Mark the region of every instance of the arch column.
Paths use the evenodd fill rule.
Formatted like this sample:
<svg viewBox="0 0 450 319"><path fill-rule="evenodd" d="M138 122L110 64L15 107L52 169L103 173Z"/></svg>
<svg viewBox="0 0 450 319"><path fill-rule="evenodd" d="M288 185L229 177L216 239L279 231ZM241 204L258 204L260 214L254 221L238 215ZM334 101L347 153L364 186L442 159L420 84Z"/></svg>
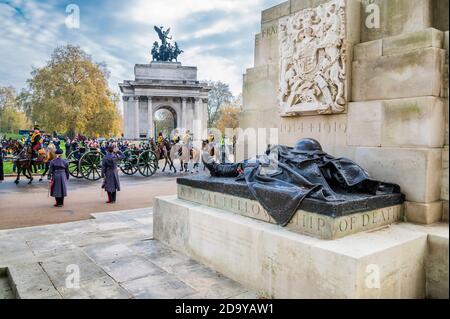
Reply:
<svg viewBox="0 0 450 319"><path fill-rule="evenodd" d="M202 134L206 134L207 136L208 122L208 99L202 99L202 106L201 115L203 120L202 125Z"/></svg>
<svg viewBox="0 0 450 319"><path fill-rule="evenodd" d="M149 138L153 138L154 136L154 132L153 113L153 101L152 96L148 96L148 133L147 137Z"/></svg>
<svg viewBox="0 0 450 319"><path fill-rule="evenodd" d="M129 139L133 137L131 135L130 133L129 118L130 114L129 109L129 97L125 96L122 97L123 103L123 131L124 137L125 139Z"/></svg>
<svg viewBox="0 0 450 319"><path fill-rule="evenodd" d="M135 127L134 128L134 139L140 139L140 134L139 115L139 97L134 96L133 101L134 119L133 123Z"/></svg>
<svg viewBox="0 0 450 319"><path fill-rule="evenodd" d="M186 130L187 128L188 130L188 122L187 124L188 117L187 112L188 114L187 105L187 98L183 97L182 100L181 114L182 112L181 120L181 124L180 122L182 129Z"/></svg>
<svg viewBox="0 0 450 319"><path fill-rule="evenodd" d="M203 102L201 98L195 98L194 115L193 123L194 129L195 138L198 139L202 138L203 130L203 115L202 111L203 107Z"/></svg>

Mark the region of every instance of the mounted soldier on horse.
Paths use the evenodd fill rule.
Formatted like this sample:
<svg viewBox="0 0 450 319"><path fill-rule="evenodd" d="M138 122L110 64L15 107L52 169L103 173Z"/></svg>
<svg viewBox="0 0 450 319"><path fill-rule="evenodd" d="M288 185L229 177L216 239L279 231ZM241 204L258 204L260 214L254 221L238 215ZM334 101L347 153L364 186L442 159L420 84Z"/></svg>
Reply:
<svg viewBox="0 0 450 319"><path fill-rule="evenodd" d="M193 142L193 135L188 129L182 139L178 139L178 141L173 140L172 148L171 153L171 158L174 159L179 158L181 164L180 171L183 172L183 171L188 172L189 170L189 164L192 160L193 166L191 173L197 172L198 174L201 153L199 149L194 147Z"/></svg>

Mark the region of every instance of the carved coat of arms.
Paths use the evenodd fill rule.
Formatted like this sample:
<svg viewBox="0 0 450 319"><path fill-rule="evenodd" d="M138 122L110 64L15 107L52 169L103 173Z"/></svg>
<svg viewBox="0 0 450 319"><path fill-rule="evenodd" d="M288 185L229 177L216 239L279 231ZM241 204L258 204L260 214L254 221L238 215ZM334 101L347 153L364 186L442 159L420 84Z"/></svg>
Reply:
<svg viewBox="0 0 450 319"><path fill-rule="evenodd" d="M280 70L279 100L282 113L287 116L298 114L328 114L345 112L346 102L346 60L345 43L346 29L345 0L333 0L316 8L303 10L280 20L279 25Z"/></svg>

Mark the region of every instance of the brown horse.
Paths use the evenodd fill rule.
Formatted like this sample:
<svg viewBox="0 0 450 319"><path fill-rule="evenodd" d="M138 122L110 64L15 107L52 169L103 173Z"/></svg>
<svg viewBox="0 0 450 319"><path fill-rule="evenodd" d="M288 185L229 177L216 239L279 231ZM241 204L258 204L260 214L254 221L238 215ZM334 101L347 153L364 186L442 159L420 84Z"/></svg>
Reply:
<svg viewBox="0 0 450 319"><path fill-rule="evenodd" d="M24 146L18 141L11 141L7 147L13 154L13 161L16 166L17 170L17 177L14 183L18 184L20 180L20 175L22 174L29 180L28 184L32 184L33 180L33 167L36 163L32 160L33 152L31 146Z"/></svg>
<svg viewBox="0 0 450 319"><path fill-rule="evenodd" d="M177 172L170 155L171 146L169 141L165 138L162 145L158 145L154 140L155 139L150 139L150 148L155 154L159 163L160 160L164 159L165 161L164 168L163 166L162 172L165 172L167 165L169 165L169 169L175 173ZM158 163L158 167L159 169L159 165Z"/></svg>

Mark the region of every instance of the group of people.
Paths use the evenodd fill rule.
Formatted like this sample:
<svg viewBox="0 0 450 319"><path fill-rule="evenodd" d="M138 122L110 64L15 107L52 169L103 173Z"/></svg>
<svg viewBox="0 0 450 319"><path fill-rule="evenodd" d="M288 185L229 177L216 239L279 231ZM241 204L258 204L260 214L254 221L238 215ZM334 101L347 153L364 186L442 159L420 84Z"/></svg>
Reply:
<svg viewBox="0 0 450 319"><path fill-rule="evenodd" d="M121 139L116 139L118 140L112 139L108 140L104 139L97 139L87 138L79 135L78 137L71 139L67 137L66 144L66 157L68 157L72 152L77 151L81 151L82 152L87 149L97 149L101 151L105 155L109 146L112 145L117 146L121 152L123 152L128 149L134 147L134 145L128 142Z"/></svg>
<svg viewBox="0 0 450 319"><path fill-rule="evenodd" d="M112 143L106 147L106 154L103 158L102 163L102 176L104 177L102 187L108 194L108 204L112 204L116 202L117 196L116 197L117 191L120 191L120 182L118 172L118 162L123 159L123 153ZM59 149L56 153L56 159L52 160L49 166L50 188L50 195L55 198L56 202L54 206L57 207L62 207L64 204L64 198L67 197L68 189L68 181L70 177L69 170L69 163L66 159L62 159L63 151Z"/></svg>
<svg viewBox="0 0 450 319"><path fill-rule="evenodd" d="M69 170L69 161L63 158L64 153L61 142L65 140L65 151L66 159L73 152L79 152L81 155L85 150L95 149L100 150L103 154L102 171L103 181L102 188L108 193L108 199L107 203L115 203L117 199L117 191L120 191L120 183L118 171L118 165L120 161L124 159L124 152L129 149L141 149L153 144L157 147L164 147L168 142L170 145L181 143L189 149L193 149L193 135L189 130L181 134L177 130L169 137L165 137L162 132L158 133L157 138L142 142L138 145L121 139L99 139L89 138L79 135L73 138L67 138L61 137L55 132L52 134L46 134L40 131L39 127L35 127L28 137L22 136L21 144L30 146L32 150L32 160L40 165L44 166L45 170L40 179L41 182L48 171L48 177L50 181L50 195L56 199L55 207L62 207L68 192L68 181L70 177ZM202 142L211 144L224 145L224 141L216 143L214 135L211 135ZM0 146L8 144L6 139L0 139ZM6 152L6 148L2 148L2 153ZM211 147L212 153L217 148Z"/></svg>
<svg viewBox="0 0 450 319"><path fill-rule="evenodd" d="M31 156L30 160L37 164L36 166L43 166L45 169L40 179L41 182L47 173L50 181L50 196L55 198L55 207L64 207L64 199L68 194L68 181L70 177L69 170L69 161L63 158L64 152L61 146L61 141L65 139L66 145L66 158L71 152L85 148L91 149L93 148L101 150L104 155L102 165L102 175L104 178L102 187L108 194L108 203L112 204L116 202L117 197L115 192L120 191L120 183L118 173L118 162L124 158L123 151L131 146L127 141L117 140L108 140L88 139L81 136L72 139L68 138L61 138L55 133L51 134L45 134L37 127L27 136L23 136L19 142L25 147L31 148ZM1 162L2 174L3 172L3 158L10 155L13 156L18 154L7 154L9 151L7 145L11 145L12 139L0 138Z"/></svg>
<svg viewBox="0 0 450 319"><path fill-rule="evenodd" d="M62 141L55 131L51 134L45 134L40 131L38 127L34 127L36 128L26 136L23 135L20 140L21 145L26 146L30 146L32 149L32 156L31 160L37 164L34 166L35 174L39 168L39 170L44 169L46 174L48 170L48 165L51 160L55 158L55 152L61 149L61 143ZM9 157L14 156L13 151L7 147L7 146L12 144L13 138L0 138L0 147L2 151L1 154L3 159ZM13 172L16 172L17 167L15 162L13 162Z"/></svg>

